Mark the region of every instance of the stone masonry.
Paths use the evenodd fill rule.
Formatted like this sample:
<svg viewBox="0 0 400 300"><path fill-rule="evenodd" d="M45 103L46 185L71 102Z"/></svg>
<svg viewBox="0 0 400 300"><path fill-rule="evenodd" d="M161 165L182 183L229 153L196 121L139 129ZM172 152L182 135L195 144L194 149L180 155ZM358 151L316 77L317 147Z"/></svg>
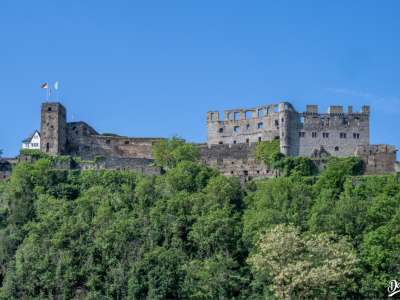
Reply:
<svg viewBox="0 0 400 300"><path fill-rule="evenodd" d="M224 112L224 118L220 121L218 112L214 111L209 112L207 117L208 139L208 145L225 144L237 144L244 143L248 144L275 139L280 139L281 152L287 155L312 157L316 151L325 150L331 155L342 157L354 155L358 146L369 145L369 106L364 106L361 112L354 112L350 106L345 113L342 106L331 106L327 113L319 113L317 105L308 105L305 112L297 112L290 103L285 102L277 104L266 105L250 109L244 109L228 110Z"/></svg>

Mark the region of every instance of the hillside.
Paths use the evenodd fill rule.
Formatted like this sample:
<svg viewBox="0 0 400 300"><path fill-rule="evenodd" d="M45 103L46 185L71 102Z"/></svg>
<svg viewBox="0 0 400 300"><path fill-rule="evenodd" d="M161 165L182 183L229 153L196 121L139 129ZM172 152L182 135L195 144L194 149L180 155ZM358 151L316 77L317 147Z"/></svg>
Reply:
<svg viewBox="0 0 400 300"><path fill-rule="evenodd" d="M387 285L399 275L400 221L400 184L396 175L374 176L361 176L360 159L332 159L319 175L302 158L281 160L275 168L281 168L283 177L252 181L242 186L237 178L222 176L216 171L197 162L198 154L192 145L174 142L155 149L155 161L167 171L161 176L148 176L126 171L95 171L55 170L51 157L44 157L32 163L19 163L8 181L0 182L0 299L261 299L282 298L286 299L311 298L387 298ZM266 162L277 162L273 154L260 152Z"/></svg>

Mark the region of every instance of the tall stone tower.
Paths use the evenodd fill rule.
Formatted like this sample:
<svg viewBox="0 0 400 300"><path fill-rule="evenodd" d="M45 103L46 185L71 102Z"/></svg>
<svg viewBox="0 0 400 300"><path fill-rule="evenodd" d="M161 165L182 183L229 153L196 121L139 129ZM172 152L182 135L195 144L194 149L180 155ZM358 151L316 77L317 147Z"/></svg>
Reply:
<svg viewBox="0 0 400 300"><path fill-rule="evenodd" d="M53 155L57 155L64 154L66 151L67 131L66 114L66 109L62 104L58 103L51 102L47 102L42 104L41 111L41 151L48 154Z"/></svg>

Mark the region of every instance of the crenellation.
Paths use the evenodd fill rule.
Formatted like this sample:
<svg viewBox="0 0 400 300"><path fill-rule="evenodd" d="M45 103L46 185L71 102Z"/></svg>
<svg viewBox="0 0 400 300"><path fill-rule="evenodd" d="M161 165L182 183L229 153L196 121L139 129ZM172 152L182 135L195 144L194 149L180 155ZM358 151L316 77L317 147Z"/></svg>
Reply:
<svg viewBox="0 0 400 300"><path fill-rule="evenodd" d="M318 105L306 105L306 113L317 114L318 112Z"/></svg>
<svg viewBox="0 0 400 300"><path fill-rule="evenodd" d="M328 110L328 114L343 114L343 106L329 106Z"/></svg>

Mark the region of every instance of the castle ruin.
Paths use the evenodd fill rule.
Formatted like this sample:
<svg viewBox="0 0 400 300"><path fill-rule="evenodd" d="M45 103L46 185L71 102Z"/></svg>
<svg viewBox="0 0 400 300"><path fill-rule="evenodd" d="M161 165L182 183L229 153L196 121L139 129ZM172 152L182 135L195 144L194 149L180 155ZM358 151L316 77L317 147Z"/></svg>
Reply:
<svg viewBox="0 0 400 300"><path fill-rule="evenodd" d="M363 106L360 112L354 112L351 106L345 112L342 106L330 106L327 113L319 113L317 105L307 105L305 112L297 112L289 102L283 102L277 104L265 105L249 109L233 109L224 111L222 120L217 111L207 112L207 128L208 134L207 143L197 145L201 154L201 161L205 164L219 169L224 175L241 177L245 179L276 176L275 171L255 160L254 149L258 142L279 139L281 153L290 156L302 156L320 159L329 156L345 157L357 155L364 160L367 174L395 173L397 148L390 145L370 145L369 123L370 111L369 106ZM153 165L152 152L152 145L162 138L140 138L120 136L115 134L101 134L85 122L67 122L67 109L61 103L47 102L41 105L40 150L50 155L67 155L79 157L85 162L80 165L80 169L127 169L148 174L159 174L161 170ZM0 165L0 178L7 178L10 173L10 165L3 161Z"/></svg>

